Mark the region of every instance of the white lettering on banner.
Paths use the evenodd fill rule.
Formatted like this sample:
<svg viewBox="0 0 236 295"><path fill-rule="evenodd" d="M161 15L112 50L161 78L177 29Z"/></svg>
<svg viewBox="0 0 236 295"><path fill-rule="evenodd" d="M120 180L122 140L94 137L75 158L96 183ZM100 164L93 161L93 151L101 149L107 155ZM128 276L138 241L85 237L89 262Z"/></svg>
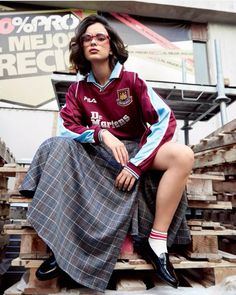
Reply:
<svg viewBox="0 0 236 295"><path fill-rule="evenodd" d="M46 50L48 51L44 51L40 52L38 56L37 57L37 65L39 69L44 71L47 72L51 72L53 71L55 67L54 62L51 64L50 65L48 61L49 61L51 57L54 57L54 52L51 50Z"/></svg>
<svg viewBox="0 0 236 295"><path fill-rule="evenodd" d="M93 125L99 125L103 128L118 128L124 125L128 122L130 121L130 117L127 115L125 115L120 119L116 121L102 121L102 116L97 112L91 112L91 121Z"/></svg>
<svg viewBox="0 0 236 295"><path fill-rule="evenodd" d="M15 51L23 51L30 50L31 47L30 42L30 36L25 36L17 37L19 36L15 36L13 37L9 37L8 41L9 45L9 50L10 52Z"/></svg>
<svg viewBox="0 0 236 295"><path fill-rule="evenodd" d="M38 29L42 30L45 32L49 32L53 30L53 29L57 31L64 30L74 30L79 23L79 19L75 16L70 13L63 16L59 15L55 15L45 16L42 15L33 17L27 16L16 16L11 18L7 17L0 19L0 34L5 35L9 34L15 31L15 33L19 33L23 32L28 34L30 33L34 33L38 31Z"/></svg>
<svg viewBox="0 0 236 295"><path fill-rule="evenodd" d="M16 56L11 54L3 54L1 55L0 56L0 77L3 76L4 76L4 70L6 71L8 76L13 76L17 75L17 70L15 66L16 60Z"/></svg>
<svg viewBox="0 0 236 295"><path fill-rule="evenodd" d="M37 73L36 63L35 58L35 52L26 52L24 53L20 53L16 54L17 63L18 73L19 74L28 74ZM20 55L20 58L17 57Z"/></svg>
<svg viewBox="0 0 236 295"><path fill-rule="evenodd" d="M39 70L46 73L50 73L53 71L65 71L69 65L68 60L69 50L63 52L63 50L46 50L38 53L34 51L17 53L18 54L0 54L0 77L22 75L34 74L39 72Z"/></svg>
<svg viewBox="0 0 236 295"><path fill-rule="evenodd" d="M57 48L61 48L68 47L68 45L71 39L74 34L73 32L70 32L66 34L65 33L47 34L33 35L15 36L9 37L8 41L9 49L10 52L18 51L36 50L49 49L53 47L54 46Z"/></svg>

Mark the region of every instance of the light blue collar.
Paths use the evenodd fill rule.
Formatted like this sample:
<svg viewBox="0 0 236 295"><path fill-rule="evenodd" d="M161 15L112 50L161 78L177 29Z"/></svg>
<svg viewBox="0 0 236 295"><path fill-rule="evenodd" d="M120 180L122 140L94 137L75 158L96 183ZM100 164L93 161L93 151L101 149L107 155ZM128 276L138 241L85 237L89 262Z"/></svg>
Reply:
<svg viewBox="0 0 236 295"><path fill-rule="evenodd" d="M117 62L108 80L105 85L102 86L98 83L96 81L92 71L90 71L89 75L88 73L87 82L95 83L94 84L100 87L104 87L114 79L119 78L121 70L122 70L122 65L118 62Z"/></svg>

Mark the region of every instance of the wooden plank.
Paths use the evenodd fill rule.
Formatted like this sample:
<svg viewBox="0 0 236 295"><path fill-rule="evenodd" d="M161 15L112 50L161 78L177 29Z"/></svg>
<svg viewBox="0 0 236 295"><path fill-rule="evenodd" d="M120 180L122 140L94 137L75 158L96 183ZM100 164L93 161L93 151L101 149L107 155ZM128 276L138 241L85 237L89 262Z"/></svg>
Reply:
<svg viewBox="0 0 236 295"><path fill-rule="evenodd" d="M236 119L235 119L231 121L217 129L211 133L207 136L204 138L209 138L213 137L218 136L218 134L222 133L226 133L226 134L228 133L236 130Z"/></svg>
<svg viewBox="0 0 236 295"><path fill-rule="evenodd" d="M224 251L220 250L218 251L221 256L222 254L222 257L226 260L230 262L236 262L236 255L229 253L228 253Z"/></svg>
<svg viewBox="0 0 236 295"><path fill-rule="evenodd" d="M191 244L188 247L188 253L190 252L196 254L201 253L206 254L218 254L218 238L215 234L214 236L208 235L193 235L191 240ZM198 256L194 256L194 258L198 258ZM200 257L199 255L199 258L206 258L204 257ZM193 256L189 256L192 257L193 259Z"/></svg>
<svg viewBox="0 0 236 295"><path fill-rule="evenodd" d="M174 265L173 265L175 269L185 269L194 268L192 269L198 268L196 269L203 268L218 268L227 267L225 268L231 267L236 268L236 263L232 263L224 260L223 258L220 262L212 262L199 260L199 261L190 260L182 261L181 263Z"/></svg>
<svg viewBox="0 0 236 295"><path fill-rule="evenodd" d="M15 173L26 173L28 171L28 167L10 167L2 166L4 167L0 167L0 174L11 177L13 177L17 174Z"/></svg>
<svg viewBox="0 0 236 295"><path fill-rule="evenodd" d="M140 265L147 264L147 262L143 259L137 258L139 259L129 259L129 264L134 265Z"/></svg>
<svg viewBox="0 0 236 295"><path fill-rule="evenodd" d="M205 269L201 269L201 271L200 271L196 269L186 269L183 271L185 275L190 276L193 280L198 282L199 283L204 287L206 288L214 285L215 280L214 279L214 274L212 269L208 269L204 268Z"/></svg>
<svg viewBox="0 0 236 295"><path fill-rule="evenodd" d="M191 219L193 220L188 220L187 223L191 228L191 230L196 227L198 231L198 228L204 229L208 228L209 229L211 228L217 230L224 230L227 228L224 226L222 226L220 222L210 221L201 220L195 219Z"/></svg>
<svg viewBox="0 0 236 295"><path fill-rule="evenodd" d="M202 227L211 227L216 228L221 226L220 222L208 221L203 221L202 223Z"/></svg>
<svg viewBox="0 0 236 295"><path fill-rule="evenodd" d="M228 164L236 162L236 146L233 146L231 149L227 150L220 149L215 151L212 151L208 153L201 154L197 154L195 155L195 159L193 169L209 167L209 166L220 165L226 163Z"/></svg>
<svg viewBox="0 0 236 295"><path fill-rule="evenodd" d="M37 235L33 235L29 234L31 235L22 235L21 240L20 253L20 257L26 259L24 258L33 259L40 259L49 257L49 253L47 251L47 246L43 240Z"/></svg>
<svg viewBox="0 0 236 295"><path fill-rule="evenodd" d="M5 230L4 228L4 232L10 235L29 235L27 234L37 235L37 233L32 229L21 229L15 230L7 229Z"/></svg>
<svg viewBox="0 0 236 295"><path fill-rule="evenodd" d="M200 226L191 226L191 230L194 231L201 231L202 229L202 227Z"/></svg>
<svg viewBox="0 0 236 295"><path fill-rule="evenodd" d="M187 193L187 196L188 200L193 201L216 201L216 197L215 195L211 195L199 194L194 195Z"/></svg>
<svg viewBox="0 0 236 295"><path fill-rule="evenodd" d="M5 142L2 141L0 137L0 162L1 164L6 163L11 163L15 162L14 156L13 155L10 151L8 147L6 146Z"/></svg>
<svg viewBox="0 0 236 295"><path fill-rule="evenodd" d="M227 267L225 268L231 267L236 268L236 263L227 261L223 259L222 259L220 263L216 262L200 261L195 261L187 260L186 257L184 261L183 259L180 263L173 264L174 268L177 269L199 268L218 268ZM153 269L152 265L148 263L142 264L130 264L129 262L124 261L120 262L116 262L115 269L118 270L122 269L143 270ZM28 259L23 260L18 257L14 259L13 258L11 265L14 266L23 266L27 268L31 268L32 267L37 268L41 265L44 260L26 260Z"/></svg>
<svg viewBox="0 0 236 295"><path fill-rule="evenodd" d="M10 197L9 198L9 203L30 203L32 202L32 198L22 197L24 196L18 197L12 196Z"/></svg>
<svg viewBox="0 0 236 295"><path fill-rule="evenodd" d="M205 253L195 253L188 251L187 250L186 254L189 258L194 259L207 259L208 261L215 262L220 262L222 258L223 257L219 254Z"/></svg>
<svg viewBox="0 0 236 295"><path fill-rule="evenodd" d="M20 222L19 223L15 223L5 224L4 227L5 230L16 230L23 229L23 227L31 228L32 230L32 227L29 222L25 219L26 220L20 220Z"/></svg>
<svg viewBox="0 0 236 295"><path fill-rule="evenodd" d="M169 257L172 264L178 264L183 260L181 258L176 255L173 254L172 253Z"/></svg>
<svg viewBox="0 0 236 295"><path fill-rule="evenodd" d="M23 291L19 290L17 287L19 283L18 281L17 283L16 283L9 288L4 291L3 295L22 295L23 293Z"/></svg>
<svg viewBox="0 0 236 295"><path fill-rule="evenodd" d="M58 293L60 290L58 279L58 278L53 279L45 281L40 281L35 277L36 268L31 268L30 271L29 281L26 288L24 290L24 294L45 294Z"/></svg>
<svg viewBox="0 0 236 295"><path fill-rule="evenodd" d="M183 275L181 272L181 277L183 277L183 278L189 285L189 287L196 288L205 288L200 282L195 280L191 278L186 275Z"/></svg>
<svg viewBox="0 0 236 295"><path fill-rule="evenodd" d="M218 181L224 181L225 179L225 178L223 173L219 173L215 174L208 173L202 174L194 173L190 175L188 179L191 181L193 179L206 179Z"/></svg>
<svg viewBox="0 0 236 295"><path fill-rule="evenodd" d="M194 152L195 153L196 153L212 149L221 148L225 146L234 145L236 142L236 133L234 132L228 134L224 133L219 134L221 135L217 135L214 137L208 139L210 140L200 142L198 145L196 145L192 148Z"/></svg>
<svg viewBox="0 0 236 295"><path fill-rule="evenodd" d="M209 230L205 229L204 231L204 229L201 231L190 231L191 235L203 235L208 236L206 235L211 236L209 235L216 236L233 235L236 235L236 230L229 229L219 230Z"/></svg>
<svg viewBox="0 0 236 295"><path fill-rule="evenodd" d="M190 226L201 226L203 222L203 220L193 219L189 220L187 220L187 224Z"/></svg>
<svg viewBox="0 0 236 295"><path fill-rule="evenodd" d="M2 175L0 175L0 190L5 189L3 190L7 190L8 184L8 178L6 176Z"/></svg>
<svg viewBox="0 0 236 295"><path fill-rule="evenodd" d="M15 177L15 181L14 190L18 190L26 175L26 171L25 173L21 172L19 172L21 173L17 172Z"/></svg>
<svg viewBox="0 0 236 295"><path fill-rule="evenodd" d="M235 193L236 191L236 181L232 180L234 181L213 181L213 191L217 192L221 192L224 193L222 192Z"/></svg>
<svg viewBox="0 0 236 295"><path fill-rule="evenodd" d="M215 284L220 284L223 280L224 279L227 277L231 276L235 276L236 274L236 267L228 267L226 268L215 268L214 270L215 280Z"/></svg>
<svg viewBox="0 0 236 295"><path fill-rule="evenodd" d="M6 191L4 191L0 190L0 200L1 204L3 202L8 202L9 198L9 197Z"/></svg>
<svg viewBox="0 0 236 295"><path fill-rule="evenodd" d="M10 210L10 205L6 203L0 203L0 216L9 216Z"/></svg>
<svg viewBox="0 0 236 295"><path fill-rule="evenodd" d="M202 201L193 201L189 200L188 205L189 208L213 209L232 209L232 202L228 202L218 201L214 203L209 203Z"/></svg>
<svg viewBox="0 0 236 295"><path fill-rule="evenodd" d="M116 288L117 291L142 291L147 289L147 288L145 284L142 280L129 277L131 278L121 278L117 281Z"/></svg>
<svg viewBox="0 0 236 295"><path fill-rule="evenodd" d="M1 249L9 243L9 236L4 234L0 234L0 249Z"/></svg>
<svg viewBox="0 0 236 295"><path fill-rule="evenodd" d="M203 167L197 168L192 170L197 173L202 173L217 172L217 174L220 170L223 174L224 172L225 177L233 175L236 175L236 167L235 163L230 164L226 163L221 163L223 164L213 166Z"/></svg>

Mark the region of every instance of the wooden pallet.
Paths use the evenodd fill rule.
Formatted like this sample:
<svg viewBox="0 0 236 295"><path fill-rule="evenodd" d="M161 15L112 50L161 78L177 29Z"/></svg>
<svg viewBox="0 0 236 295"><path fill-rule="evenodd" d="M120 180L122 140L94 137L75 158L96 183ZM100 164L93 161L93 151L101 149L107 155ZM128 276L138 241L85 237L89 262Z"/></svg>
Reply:
<svg viewBox="0 0 236 295"><path fill-rule="evenodd" d="M206 287L220 283L225 277L236 274L236 267L235 256L227 259L233 259L234 262L224 259L220 262L196 261L191 261L179 255L171 254L170 258L177 273L181 275L183 272L191 287L195 286L197 284ZM13 260L12 265L17 266L23 266L30 269L30 283L24 290L24 294L39 294L56 293L60 291L60 286L58 280L54 279L47 282L47 285L43 284L36 279L35 274L36 270L44 260L28 260L17 258ZM115 271L150 271L150 277L153 273L153 268L151 264L146 263L146 261L138 259L139 260L124 260L120 261L118 260L115 266ZM143 290L144 286L140 280L135 279L135 275L127 282L125 278L118 282L118 290L121 290L121 286L125 290L130 290L132 283L132 290ZM190 279L194 272L198 274L200 273L204 278L190 281ZM13 293L9 294L9 291L5 291L4 295L16 295ZM206 283L206 273L208 277L208 281ZM126 287L123 287L125 282ZM158 284L160 284L159 280Z"/></svg>
<svg viewBox="0 0 236 295"><path fill-rule="evenodd" d="M219 283L225 276L232 275L236 275L236 256L222 251L219 252L214 229L202 229L202 235L195 235L197 231L191 230L193 241L195 257L191 257L192 260L177 253L173 253L170 255L170 259L176 271L182 270L203 269L212 269L212 284ZM47 246L38 236L36 232L32 229L26 221L22 224L10 224L5 226L5 232L8 234L21 235L22 239L19 257L12 261L12 266L22 266L30 270L30 287L23 292L26 294L46 294L45 292L55 293L58 292L58 283L54 280L49 284L46 287L39 282L38 281L35 276L35 271L49 255ZM136 271L152 271L153 267L138 255L132 251L132 247L128 248L128 252L122 252L115 266L115 271L125 271L129 270ZM220 225L216 223L209 223L201 222L201 226L214 227L218 229L216 231L222 234L230 232L226 229L219 229ZM142 284L139 281L140 289ZM203 254L208 254L207 256L203 256ZM124 282L122 281L121 285L123 286Z"/></svg>
<svg viewBox="0 0 236 295"><path fill-rule="evenodd" d="M205 273L210 271L212 284L218 283L226 276L231 274L236 275L236 267L235 256L232 256L219 250L217 239L220 236L229 236L236 235L235 229L224 227L221 223L203 220L199 221L190 220L189 225L191 228L192 244L190 245L185 257L179 254L172 254L170 258L177 272L180 271L185 273L186 280L191 281L187 276L187 272L195 270ZM18 221L14 220L14 224L5 226L5 232L10 235L21 235L21 247L19 257L12 261L12 266L23 266L30 271L30 283L28 287L30 287L23 292L29 294L42 294L58 292L58 282L55 280L47 285L43 285L35 278L35 271L39 266L49 255L48 248L26 221ZM232 204L231 200L218 200L213 188L213 181L221 182L225 181L224 174L219 174L215 175L209 174L200 175L194 174L189 177L188 188L189 208L195 209L202 208L205 210L217 210L232 209ZM152 266L135 253L133 251L132 247L123 249L117 262L115 267L115 271L126 270L153 271ZM0 175L8 175L8 177L16 177L16 184L14 190L8 193L9 203L17 203L26 204L32 202L31 198L22 197L17 190L17 188L22 180L28 168L22 167L2 167L0 170ZM119 288L124 288L124 282L122 281ZM139 286L141 289L143 285L139 282ZM131 284L130 282L126 282L126 286ZM12 295L8 293L4 295Z"/></svg>
<svg viewBox="0 0 236 295"><path fill-rule="evenodd" d="M12 153L11 153L9 149L6 145L4 141L0 138L0 166L1 166L5 163L14 163L15 161L15 159Z"/></svg>

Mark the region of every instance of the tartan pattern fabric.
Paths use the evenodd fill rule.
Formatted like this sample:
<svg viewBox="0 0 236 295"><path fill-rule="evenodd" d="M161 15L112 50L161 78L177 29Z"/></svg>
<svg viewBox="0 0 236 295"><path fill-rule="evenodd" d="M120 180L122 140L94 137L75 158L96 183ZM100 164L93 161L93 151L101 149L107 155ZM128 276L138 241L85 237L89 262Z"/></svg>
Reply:
<svg viewBox="0 0 236 295"><path fill-rule="evenodd" d="M115 161L111 153L102 145L82 144L71 139L63 137L54 137L47 140L40 146L35 155L28 172L19 190L21 194L34 196L28 210L28 219L31 224L53 252L60 267L76 281L89 288L104 292L106 288L118 257L124 239L128 232L137 237L148 237L152 226L155 207L155 196L158 179L161 179L158 173L148 173L139 180L131 192L120 191L114 187L114 180L122 167ZM185 212L187 205L184 195L169 229L168 242L169 247L172 243L188 243L190 239L189 231L185 219ZM136 153L139 144L132 141L124 141L130 156Z"/></svg>

